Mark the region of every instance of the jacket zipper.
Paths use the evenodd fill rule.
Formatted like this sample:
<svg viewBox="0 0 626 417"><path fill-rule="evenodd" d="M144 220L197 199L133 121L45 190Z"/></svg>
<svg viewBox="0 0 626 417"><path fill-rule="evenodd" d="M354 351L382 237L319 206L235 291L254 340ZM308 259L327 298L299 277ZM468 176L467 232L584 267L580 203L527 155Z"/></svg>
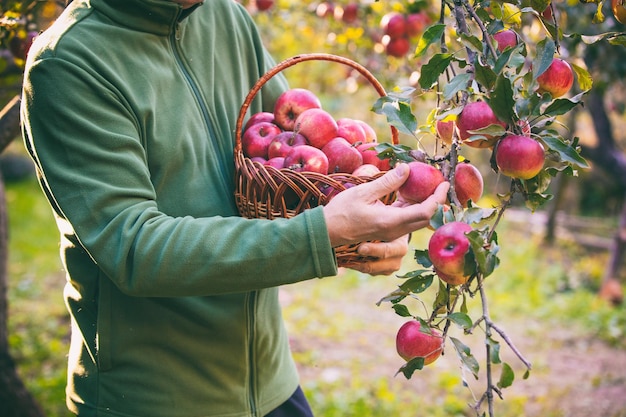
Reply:
<svg viewBox="0 0 626 417"><path fill-rule="evenodd" d="M206 104L200 93L200 90L191 75L185 64L180 52L179 40L181 39L181 22L176 23L174 32L171 34L170 39L175 60L178 66L181 70L194 95L199 106L209 134L209 139L218 139ZM232 194L232 190L223 175L219 177L224 191L224 195L228 195ZM225 164L222 158L218 158L217 162L220 168L220 172L225 173L229 168ZM211 144L218 147L220 156L224 154L222 147L219 142ZM234 199L230 199L229 201L234 201Z"/></svg>
<svg viewBox="0 0 626 417"><path fill-rule="evenodd" d="M256 376L255 371L254 345L255 311L257 296L257 291L252 291L246 296L247 304L247 320L248 328L247 326L248 350L249 374L249 400L252 416L257 416L256 399L256 385L255 380Z"/></svg>

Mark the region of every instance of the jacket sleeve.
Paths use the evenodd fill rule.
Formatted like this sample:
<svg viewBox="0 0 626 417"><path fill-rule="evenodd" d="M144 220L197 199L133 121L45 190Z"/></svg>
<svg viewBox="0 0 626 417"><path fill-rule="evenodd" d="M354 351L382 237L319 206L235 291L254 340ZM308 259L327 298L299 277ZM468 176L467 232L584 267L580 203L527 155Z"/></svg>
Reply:
<svg viewBox="0 0 626 417"><path fill-rule="evenodd" d="M61 60L50 59L32 65L25 79L22 114L25 143L36 164L44 191L53 205L63 237L61 250L80 247L98 272L106 275L125 293L140 296L167 296L206 295L247 291L337 274L337 267L321 208L309 210L291 219L264 220L243 218L236 216L171 216L160 211L142 140L138 134L137 121L128 107L109 90L88 91L94 75ZM71 87L79 85L81 94L74 94Z"/></svg>

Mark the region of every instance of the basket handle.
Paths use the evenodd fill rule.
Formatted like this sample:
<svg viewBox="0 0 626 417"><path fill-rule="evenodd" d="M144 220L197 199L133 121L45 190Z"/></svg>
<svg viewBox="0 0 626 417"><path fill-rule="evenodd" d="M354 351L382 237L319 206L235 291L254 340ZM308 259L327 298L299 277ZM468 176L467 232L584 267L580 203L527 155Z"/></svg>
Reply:
<svg viewBox="0 0 626 417"><path fill-rule="evenodd" d="M350 59L340 56L324 53L312 53L294 56L286 59L275 66L258 79L248 94L241 107L236 124L236 135L235 152L242 152L242 146L241 142L243 131L242 133L243 122L249 107L254 98L263 86L268 81L278 73L285 69L304 61L319 60L337 62L353 68L367 79L381 97L386 96L386 91L379 81L362 65ZM391 125L392 144L398 144L398 129Z"/></svg>

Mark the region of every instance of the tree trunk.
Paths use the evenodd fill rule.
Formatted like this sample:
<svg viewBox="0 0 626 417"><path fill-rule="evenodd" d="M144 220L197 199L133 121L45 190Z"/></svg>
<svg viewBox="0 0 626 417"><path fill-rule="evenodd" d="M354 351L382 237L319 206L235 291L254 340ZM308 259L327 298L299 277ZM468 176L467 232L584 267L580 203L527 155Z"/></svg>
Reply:
<svg viewBox="0 0 626 417"><path fill-rule="evenodd" d="M591 91L588 98L586 107L592 117L596 134L598 138L598 146L591 148L583 147L583 156L594 162L596 166L600 167L619 183L621 189L626 191L626 155L616 145L610 120L607 115L604 103L604 95L598 91ZM620 218L620 225L614 237L614 243L611 250L609 263L605 271L599 295L613 304L620 304L623 300L623 291L618 278L619 267L623 262L623 258L626 247L626 198L624 198Z"/></svg>
<svg viewBox="0 0 626 417"><path fill-rule="evenodd" d="M7 295L8 281L8 230L7 211L5 195L4 181L0 174L0 416L7 417L45 417L44 412L25 386L18 374L15 364L9 352L8 335L8 299ZM19 115L20 97L16 96L0 113L0 154L19 134Z"/></svg>

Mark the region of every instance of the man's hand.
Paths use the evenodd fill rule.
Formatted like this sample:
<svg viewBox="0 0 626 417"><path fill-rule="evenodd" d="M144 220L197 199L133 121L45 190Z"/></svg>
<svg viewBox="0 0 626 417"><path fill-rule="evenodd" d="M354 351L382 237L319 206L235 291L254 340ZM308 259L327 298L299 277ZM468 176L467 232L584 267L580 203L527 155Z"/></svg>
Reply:
<svg viewBox="0 0 626 417"><path fill-rule="evenodd" d="M331 243L333 247L375 240L390 243L428 225L431 218L439 205L445 202L449 186L447 182L440 184L432 195L426 200L419 204L410 204L399 200L390 205L386 205L378 199L397 190L408 178L409 172L407 164L400 164L376 180L350 188L336 195L323 209Z"/></svg>
<svg viewBox="0 0 626 417"><path fill-rule="evenodd" d="M399 270L401 266L404 256L408 253L409 243L409 235L404 235L397 239L389 242L366 242L361 244L357 249L358 254L364 256L372 257L373 259L369 261L356 264L349 268L372 275L389 275Z"/></svg>

